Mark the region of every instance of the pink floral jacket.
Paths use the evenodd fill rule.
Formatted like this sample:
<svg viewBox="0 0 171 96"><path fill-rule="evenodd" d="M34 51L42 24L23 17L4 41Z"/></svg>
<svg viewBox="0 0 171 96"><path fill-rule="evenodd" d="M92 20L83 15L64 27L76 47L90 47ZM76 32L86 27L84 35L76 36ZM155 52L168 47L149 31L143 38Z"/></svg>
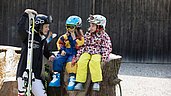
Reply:
<svg viewBox="0 0 171 96"><path fill-rule="evenodd" d="M85 41L84 44L80 49L80 50L77 51L77 58L79 58L81 54L87 52L85 53L94 54L101 54L102 56L102 62L106 62L108 60L109 54L110 54L112 50L112 46L110 38L106 32L104 31L102 31L98 33L94 33L86 32L86 34L84 36Z"/></svg>

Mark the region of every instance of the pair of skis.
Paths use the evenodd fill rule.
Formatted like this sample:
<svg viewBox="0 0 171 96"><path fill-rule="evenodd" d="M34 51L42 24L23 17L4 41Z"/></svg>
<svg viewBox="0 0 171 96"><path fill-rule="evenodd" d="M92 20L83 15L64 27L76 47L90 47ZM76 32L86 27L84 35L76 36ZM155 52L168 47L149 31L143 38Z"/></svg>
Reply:
<svg viewBox="0 0 171 96"><path fill-rule="evenodd" d="M34 73L33 75L32 70L33 55L33 49L34 35L35 20L35 14L31 13L29 15L28 13L29 19L29 24L28 39L28 43L27 58L27 65L26 70L23 75L24 80L24 84L26 89L25 95L27 96L31 96L32 86L32 81L34 77Z"/></svg>

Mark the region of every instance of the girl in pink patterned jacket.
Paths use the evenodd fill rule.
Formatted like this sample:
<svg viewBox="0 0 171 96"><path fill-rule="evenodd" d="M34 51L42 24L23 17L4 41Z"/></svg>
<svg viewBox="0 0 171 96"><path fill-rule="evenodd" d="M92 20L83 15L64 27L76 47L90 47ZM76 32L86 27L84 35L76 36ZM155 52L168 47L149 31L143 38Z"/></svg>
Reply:
<svg viewBox="0 0 171 96"><path fill-rule="evenodd" d="M77 57L79 59L77 63L78 64L76 77L76 81L77 83L75 87L75 90L83 90L83 88L82 84L86 82L87 74L87 65L89 64L90 73L91 75L91 79L94 84L93 85L93 90L97 91L101 90L100 89L99 81L100 83L102 81L102 77L101 62L107 62L108 60L109 55L112 50L112 46L110 38L106 32L105 33L106 19L104 16L100 15L90 15L90 16L88 19L88 20L90 23L89 31L85 33L84 37L85 41L84 45L80 49L78 52Z"/></svg>

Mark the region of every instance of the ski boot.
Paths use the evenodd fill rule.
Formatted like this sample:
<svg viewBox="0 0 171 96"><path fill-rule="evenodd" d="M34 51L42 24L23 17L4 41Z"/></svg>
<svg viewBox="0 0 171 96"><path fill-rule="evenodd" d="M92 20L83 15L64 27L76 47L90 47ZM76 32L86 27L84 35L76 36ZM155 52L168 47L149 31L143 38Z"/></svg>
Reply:
<svg viewBox="0 0 171 96"><path fill-rule="evenodd" d="M74 86L74 90L79 90L79 91L83 90L83 84L81 83L77 83L75 87Z"/></svg>
<svg viewBox="0 0 171 96"><path fill-rule="evenodd" d="M100 87L99 83L94 83L93 86L93 90L96 91L100 91Z"/></svg>
<svg viewBox="0 0 171 96"><path fill-rule="evenodd" d="M49 86L54 87L59 87L60 85L60 73L54 72L53 77L52 75L53 79L49 84Z"/></svg>
<svg viewBox="0 0 171 96"><path fill-rule="evenodd" d="M68 83L67 90L72 91L74 90L75 84L75 80L76 80L75 76L70 76L69 81L68 79Z"/></svg>

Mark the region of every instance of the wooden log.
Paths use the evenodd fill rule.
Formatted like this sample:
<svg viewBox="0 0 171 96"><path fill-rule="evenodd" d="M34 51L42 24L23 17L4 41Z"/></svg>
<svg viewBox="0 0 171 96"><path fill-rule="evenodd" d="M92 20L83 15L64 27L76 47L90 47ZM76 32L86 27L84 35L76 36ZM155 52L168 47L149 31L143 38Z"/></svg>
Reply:
<svg viewBox="0 0 171 96"><path fill-rule="evenodd" d="M0 96L18 96L17 82L18 81L7 81L9 82L4 82L1 89L0 90Z"/></svg>
<svg viewBox="0 0 171 96"><path fill-rule="evenodd" d="M0 55L0 90L1 88L2 87L5 75L4 73L5 59L5 52L1 52Z"/></svg>
<svg viewBox="0 0 171 96"><path fill-rule="evenodd" d="M120 83L120 81L122 80L118 79L118 72L120 67L121 61L121 59L114 59L112 60L106 64L104 66L103 71L102 69L103 73L103 80L100 85L101 85L101 88L99 92L90 90L91 91L87 94L90 94L90 96L116 96L115 88L116 84ZM90 86L92 87L91 84Z"/></svg>
<svg viewBox="0 0 171 96"><path fill-rule="evenodd" d="M7 50L5 51L0 53L1 54L2 54L2 53L6 55L1 55L0 56L3 56L0 59L0 66L1 64L0 68L1 66L0 70L1 69L0 73L0 77L3 77L1 78L0 79L0 96L17 96L18 91L16 90L18 90L17 87L16 75L15 72L16 74L17 65L19 60L20 54L15 53L15 49L12 48L14 47L4 47L2 48L4 49L0 48L2 52L2 50Z"/></svg>

